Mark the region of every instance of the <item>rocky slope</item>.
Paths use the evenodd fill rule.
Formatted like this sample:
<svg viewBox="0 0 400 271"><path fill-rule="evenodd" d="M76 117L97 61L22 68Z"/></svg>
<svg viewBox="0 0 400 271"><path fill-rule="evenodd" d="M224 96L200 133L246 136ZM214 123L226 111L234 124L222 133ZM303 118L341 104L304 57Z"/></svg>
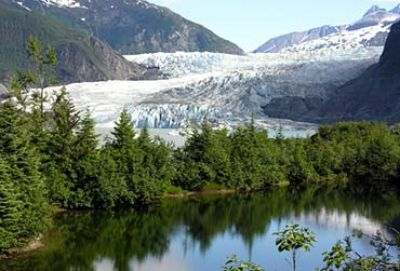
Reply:
<svg viewBox="0 0 400 271"><path fill-rule="evenodd" d="M82 31L77 31L67 27L63 24L59 22L32 12L12 10L0 6L0 73L3 77L18 69L24 69L27 67L26 50L26 41L30 35L35 36L44 43L49 43L56 47L59 63L57 69L58 76L62 82L77 82L88 81L138 79L145 77L146 69L128 61L118 54L108 45Z"/></svg>
<svg viewBox="0 0 400 271"><path fill-rule="evenodd" d="M324 37L331 34L339 32L347 28L344 26L332 26L326 25L321 27L315 28L305 31L294 32L273 38L269 40L258 48L252 52L257 53L276 53L280 51L285 48L286 48L305 42L313 40Z"/></svg>
<svg viewBox="0 0 400 271"><path fill-rule="evenodd" d="M308 118L312 118L321 121L327 121L329 122L347 120L365 120L384 121L390 123L400 122L400 53L399 49L400 39L400 23L396 23L391 28L386 44L385 48L379 63L372 66L360 76L337 89L332 97L325 102L317 112L313 112Z"/></svg>
<svg viewBox="0 0 400 271"><path fill-rule="evenodd" d="M275 53L288 48L311 41L320 39L333 34L341 32L349 32L365 28L381 25L385 26L396 22L400 17L400 4L388 12L387 10L374 5L365 13L361 19L349 25L335 26L326 25L321 27L314 28L306 31L295 32L276 37L269 40L264 44L255 50L253 51L256 53ZM386 32L375 40L374 39L375 46L383 46L387 36L387 32Z"/></svg>
<svg viewBox="0 0 400 271"><path fill-rule="evenodd" d="M151 4L143 0L46 0L0 0L0 3L16 8L39 12L65 22L72 26L84 29L111 45L115 49L121 53L128 54L133 54L153 52L200 51L218 52L232 54L242 54L243 52L239 47L232 43L219 37L204 27L188 20L166 8Z"/></svg>

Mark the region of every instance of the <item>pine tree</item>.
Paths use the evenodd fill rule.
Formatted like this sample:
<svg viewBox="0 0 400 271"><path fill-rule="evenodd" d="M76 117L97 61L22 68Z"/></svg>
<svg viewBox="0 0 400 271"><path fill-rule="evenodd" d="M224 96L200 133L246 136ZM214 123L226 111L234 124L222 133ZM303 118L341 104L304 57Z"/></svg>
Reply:
<svg viewBox="0 0 400 271"><path fill-rule="evenodd" d="M57 64L57 58L55 50L52 46L48 45L44 50L39 40L32 36L28 38L27 45L27 54L30 60L33 70L30 70L28 73L32 75L34 86L38 88L39 91L33 92L32 98L34 107L33 108L33 114L37 119L39 123L43 123L45 120L44 104L49 100L45 93L44 88L49 85L53 85L57 82L55 74L55 68Z"/></svg>
<svg viewBox="0 0 400 271"><path fill-rule="evenodd" d="M165 189L166 184L170 182L172 177L171 165L168 161L170 154L167 148L162 140L152 140L147 127L147 123L141 131L138 138L138 147L141 152L141 159L140 164L137 170L135 181L135 193L137 197L137 200L143 203L148 203L157 198L161 197Z"/></svg>
<svg viewBox="0 0 400 271"><path fill-rule="evenodd" d="M46 164L48 179L48 187L50 191L50 199L63 205L67 204L70 194L70 190L75 184L77 180L74 157L76 153L77 138L76 134L80 121L79 112L77 112L70 100L68 93L64 87L58 95L57 95L52 107L53 121L51 128L49 143L46 152L50 159Z"/></svg>
<svg viewBox="0 0 400 271"><path fill-rule="evenodd" d="M16 185L12 182L10 174L10 168L4 160L0 160L0 254L5 250L18 244L18 239L22 231L21 227L22 211L23 203L20 198Z"/></svg>
<svg viewBox="0 0 400 271"><path fill-rule="evenodd" d="M15 185L15 188L18 193L18 200L22 203L21 216L23 219L20 224L19 237L29 237L38 234L46 225L46 220L49 214L49 211L45 196L46 192L44 185L44 180L39 170L40 160L40 156L31 141L32 137L29 120L12 101L8 101L0 107L0 155L9 166L9 174Z"/></svg>
<svg viewBox="0 0 400 271"><path fill-rule="evenodd" d="M142 156L141 152L138 147L138 143L135 137L136 135L129 117L128 113L125 108L121 113L119 120L115 123L115 127L112 133L114 138L110 145L113 150L114 159L117 164L118 171L123 174L126 185L131 193L127 194L128 196L126 204L134 204L136 197L135 192L137 185L138 180L137 176L139 167L141 162Z"/></svg>
<svg viewBox="0 0 400 271"><path fill-rule="evenodd" d="M76 144L74 147L75 150L73 158L73 162L76 174L76 181L71 189L71 197L70 202L73 207L91 207L92 203L93 193L92 188L97 181L96 170L98 158L98 137L95 132L95 123L88 111L85 116L81 121L79 125L79 128L76 134Z"/></svg>
<svg viewBox="0 0 400 271"><path fill-rule="evenodd" d="M116 160L117 156L114 149L109 146L105 146L100 152L96 166L96 181L92 183L91 182L90 191L92 198L92 205L96 208L104 208L109 209L121 205L132 203L135 196L133 192L128 187L125 174L120 171L120 167Z"/></svg>
<svg viewBox="0 0 400 271"><path fill-rule="evenodd" d="M27 54L30 61L30 69L24 73L19 74L22 76L17 77L20 83L15 85L22 87L26 94L26 89L28 89L29 103L31 114L33 134L33 142L41 152L43 151L48 141L48 134L46 130L47 123L49 120L48 115L45 111L45 104L50 100L46 93L45 88L56 83L57 82L55 72L57 62L57 58L55 50L52 46L48 45L44 49L44 47L37 38L30 36L27 42Z"/></svg>
<svg viewBox="0 0 400 271"><path fill-rule="evenodd" d="M117 149L129 148L135 146L136 142L135 138L136 134L132 126L132 124L129 118L128 111L124 108L120 115L119 120L115 123L115 127L113 132L112 133L114 139L112 143L113 147Z"/></svg>

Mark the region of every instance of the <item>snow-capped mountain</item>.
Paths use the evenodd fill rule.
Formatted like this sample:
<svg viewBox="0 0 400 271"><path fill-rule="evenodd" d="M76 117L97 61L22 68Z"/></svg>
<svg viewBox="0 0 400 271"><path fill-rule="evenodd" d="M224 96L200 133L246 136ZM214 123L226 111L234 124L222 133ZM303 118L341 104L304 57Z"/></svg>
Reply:
<svg viewBox="0 0 400 271"><path fill-rule="evenodd" d="M346 29L349 31L355 30L359 29L372 26L381 25L387 25L392 24L397 21L400 17L400 13L396 13L392 11L386 11L385 9L381 9L378 7L374 7L368 11L362 18L351 25Z"/></svg>
<svg viewBox="0 0 400 271"><path fill-rule="evenodd" d="M295 32L276 37L269 40L258 48L252 52L256 53L276 53L285 48L293 46L298 44L316 39L344 30L347 26L334 26L326 25L324 26L315 28L305 31Z"/></svg>
<svg viewBox="0 0 400 271"><path fill-rule="evenodd" d="M386 12L387 10L376 5L374 5L362 16L365 17L371 15L378 12Z"/></svg>
<svg viewBox="0 0 400 271"><path fill-rule="evenodd" d="M374 26L383 25L383 26L390 25L400 19L400 4L393 9L389 11L378 6L374 5L365 13L361 19L349 25L333 26L328 25L311 29L306 31L295 32L280 36L269 40L253 52L258 53L275 53L290 47L310 41L318 39L341 32L346 32ZM385 37L379 36L375 42L376 46L384 46L388 31L386 31Z"/></svg>
<svg viewBox="0 0 400 271"><path fill-rule="evenodd" d="M396 7L391 10L390 11L390 12L400 14L400 5L399 3Z"/></svg>

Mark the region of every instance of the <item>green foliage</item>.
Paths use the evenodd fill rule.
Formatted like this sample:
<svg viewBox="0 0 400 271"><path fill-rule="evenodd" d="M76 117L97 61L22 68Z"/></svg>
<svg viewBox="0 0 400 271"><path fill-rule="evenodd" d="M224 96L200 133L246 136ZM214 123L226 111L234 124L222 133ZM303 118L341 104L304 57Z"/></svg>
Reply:
<svg viewBox="0 0 400 271"><path fill-rule="evenodd" d="M110 66L105 60L106 53L99 48L100 41L93 40L88 33L75 27L71 27L60 20L60 16L52 18L46 14L46 16L40 14L40 12L34 12L4 8L4 4L0 9L0 31L2 39L0 39L0 75L10 75L29 66L36 75L38 71L32 57L27 57L26 52L29 37L32 36L37 38L44 46L41 47L44 54L42 60L46 60L47 64L52 63L56 60L53 56L47 57L55 53L61 57L57 63L57 73L58 79L64 82L79 81L80 79L90 77L94 79L106 76L103 74L99 75L98 73L110 73ZM93 65L89 71L97 72L96 76L90 73L83 74L77 73L77 66L81 65L75 61L78 60ZM51 80L45 80L51 84L54 83L55 77L53 71L44 69ZM69 50L67 55L61 53L66 51Z"/></svg>
<svg viewBox="0 0 400 271"><path fill-rule="evenodd" d="M60 200L63 206L73 205L69 198L76 195L71 195L71 191L75 186L78 180L77 180L75 155L77 154L77 139L76 132L79 127L80 119L79 114L75 109L68 96L66 89L62 89L56 97L52 107L52 116L53 114L52 124L48 132L49 134L49 138L45 152L49 158L45 164L46 166L44 170L45 172L47 168L53 170L48 174L53 177L48 179L49 183L48 184L50 190L54 191L55 195L54 196L50 194L50 199L55 203ZM68 193L59 194L56 187L66 187L60 190L61 192L66 191ZM51 187L55 184L55 188Z"/></svg>
<svg viewBox="0 0 400 271"><path fill-rule="evenodd" d="M306 228L302 228L296 224L288 225L282 230L273 234L277 235L276 244L280 252L286 251L292 253L292 265L293 271L296 271L296 256L297 250L302 249L306 252L310 251L315 241L315 235L310 229Z"/></svg>
<svg viewBox="0 0 400 271"><path fill-rule="evenodd" d="M2 158L0 172L1 187L0 192L2 195L0 206L1 211L0 218L1 223L4 227L0 236L0 254L9 247L20 243L25 238L39 234L46 226L49 213L48 205L45 196L46 191L43 177L39 170L40 162L38 153L32 143L32 137L29 120L13 102L6 102L0 108L0 157Z"/></svg>
<svg viewBox="0 0 400 271"><path fill-rule="evenodd" d="M337 244L332 247L331 251L325 252L323 254L323 260L326 265L322 270L325 271L332 271L337 270L342 267L343 263L344 263L348 260L350 256L349 257L350 248L349 239L346 240L347 245L343 247L343 242L339 241Z"/></svg>
<svg viewBox="0 0 400 271"><path fill-rule="evenodd" d="M337 242L329 251L323 253L323 257L324 267L316 270L325 271L366 271L377 270L392 271L399 270L400 266L399 259L395 258L389 251L393 248L399 249L400 245L398 241L400 237L399 233L396 231L393 239L388 239L380 232L370 237L371 244L376 250L375 255L369 256L363 256L353 249L352 244L353 237L361 238L363 233L356 230L352 237L347 237L342 241ZM309 228L302 228L298 225L287 225L283 231L276 233L278 236L276 243L279 251L288 251L293 253L293 259L292 264L293 270L296 270L296 265L295 250L302 248L308 252L315 241L315 237ZM230 256L222 270L232 270L236 271L247 270L264 270L251 262L243 262L235 256Z"/></svg>
<svg viewBox="0 0 400 271"><path fill-rule="evenodd" d="M22 211L23 203L20 198L20 196L11 178L10 173L10 168L5 161L0 161L0 253L6 249L10 247L18 245L18 239L20 232L20 226L22 217Z"/></svg>
<svg viewBox="0 0 400 271"><path fill-rule="evenodd" d="M334 271L336 270L353 271L388 270L386 271L395 270L399 270L400 265L399 260L393 257L389 250L394 248L398 249L399 245L398 241L399 235L398 231L394 232L394 238L391 240L386 237L380 232L375 235L367 237L371 240L371 245L376 251L375 255L369 256L363 256L353 249L352 244L353 238L362 238L364 233L357 231L353 235L353 237L346 237L344 241L340 241L329 251L323 253L323 258L325 265L320 271Z"/></svg>
<svg viewBox="0 0 400 271"><path fill-rule="evenodd" d="M234 255L229 257L228 257L227 261L226 261L224 266L222 268L223 271L263 271L264 269L252 263L248 262L244 262L240 260Z"/></svg>
<svg viewBox="0 0 400 271"><path fill-rule="evenodd" d="M302 228L296 224L291 224L293 225L288 225L281 231L273 234L277 235L276 244L280 252L287 251L291 252L295 250L302 249L306 252L310 251L312 246L315 241L315 235L312 231L307 228Z"/></svg>

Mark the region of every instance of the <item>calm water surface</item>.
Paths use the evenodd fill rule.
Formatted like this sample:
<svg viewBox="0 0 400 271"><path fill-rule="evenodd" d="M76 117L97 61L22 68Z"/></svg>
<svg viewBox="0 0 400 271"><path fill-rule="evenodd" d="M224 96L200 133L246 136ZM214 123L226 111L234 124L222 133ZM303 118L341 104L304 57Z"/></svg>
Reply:
<svg viewBox="0 0 400 271"><path fill-rule="evenodd" d="M288 223L297 223L311 228L316 234L318 240L310 254L300 253L299 270L312 270L321 265L321 253L329 249L339 239L351 234L353 229L360 229L369 234L374 234L378 230L386 231L386 225L399 228L400 216L400 202L396 196L387 194L364 196L347 191L330 188L315 188L304 190L294 190L282 189L247 195L207 196L176 200L167 200L158 205L139 211L65 213L56 218L54 228L46 236L45 247L38 251L9 262L0 262L0 271L39 271L47 270L62 271L66 270L95 271L218 271L228 255L235 254L245 260L251 260L270 270L290 270L289 264L285 260L289 255L278 252L274 244L275 238L272 233L281 229ZM355 242L356 249L363 254L373 254L368 239L360 239Z"/></svg>

